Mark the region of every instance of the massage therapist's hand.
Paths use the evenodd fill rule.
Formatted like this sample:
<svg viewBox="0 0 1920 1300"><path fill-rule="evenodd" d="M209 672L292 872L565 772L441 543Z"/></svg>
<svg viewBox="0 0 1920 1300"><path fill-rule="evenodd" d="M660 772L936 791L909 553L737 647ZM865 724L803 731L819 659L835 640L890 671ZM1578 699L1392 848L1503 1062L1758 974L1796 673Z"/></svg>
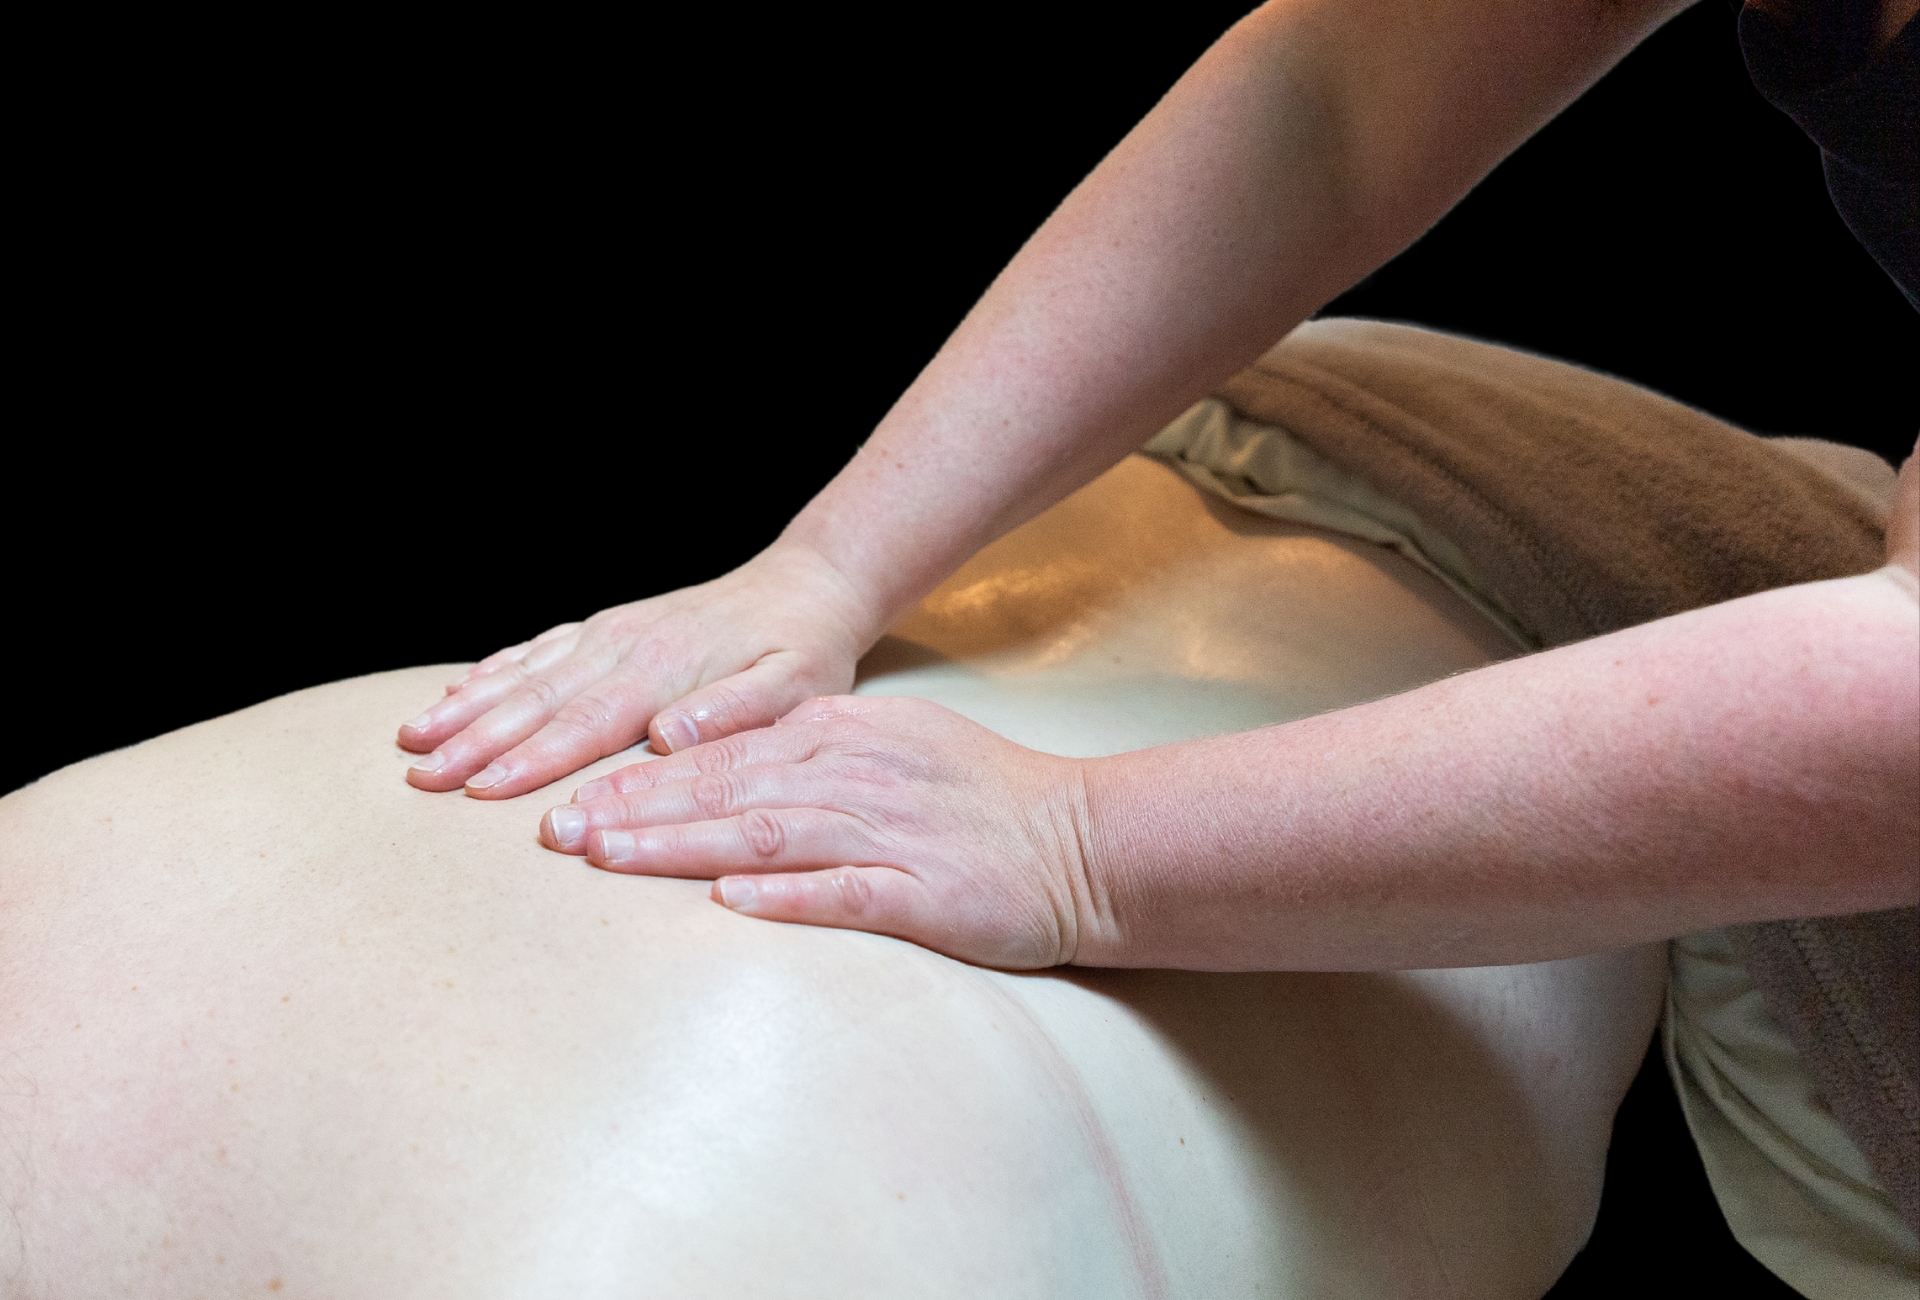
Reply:
<svg viewBox="0 0 1920 1300"><path fill-rule="evenodd" d="M675 877L715 878L714 899L748 916L865 930L906 939L963 960L1012 969L1039 968L1071 961L1102 909L1088 886L1086 804L1080 762L1027 750L937 705L915 699L842 697L811 699L772 726L629 767L581 787L573 804L551 810L540 824L542 841L612 871Z"/></svg>
<svg viewBox="0 0 1920 1300"><path fill-rule="evenodd" d="M850 586L826 561L807 548L777 546L715 581L603 611L584 622L558 627L531 641L500 651L475 666L442 700L399 730L399 745L413 752L432 751L408 771L408 782L427 791L465 790L478 798L506 798L536 789L648 737L657 753L669 753L743 730L766 726L808 697L846 689L873 632Z"/></svg>

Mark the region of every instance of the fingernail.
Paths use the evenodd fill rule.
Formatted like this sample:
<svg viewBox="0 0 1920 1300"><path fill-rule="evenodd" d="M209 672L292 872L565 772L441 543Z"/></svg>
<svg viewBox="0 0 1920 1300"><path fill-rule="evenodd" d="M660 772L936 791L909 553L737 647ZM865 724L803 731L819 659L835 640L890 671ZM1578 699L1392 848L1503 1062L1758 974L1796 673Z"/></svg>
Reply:
<svg viewBox="0 0 1920 1300"><path fill-rule="evenodd" d="M608 781L597 779L581 786L574 793L572 801L578 803L609 794L615 793L614 788Z"/></svg>
<svg viewBox="0 0 1920 1300"><path fill-rule="evenodd" d="M442 752L437 750L422 758L412 765L412 770L428 773L438 772L445 765L447 760Z"/></svg>
<svg viewBox="0 0 1920 1300"><path fill-rule="evenodd" d="M627 832L614 830L600 832L600 859L607 863L623 862L633 857L635 844L633 835Z"/></svg>
<svg viewBox="0 0 1920 1300"><path fill-rule="evenodd" d="M424 713L404 724L405 728L417 731L422 731L428 728L432 721L431 714Z"/></svg>
<svg viewBox="0 0 1920 1300"><path fill-rule="evenodd" d="M469 789L486 789L507 779L508 773L505 768L497 764L488 766L465 783Z"/></svg>
<svg viewBox="0 0 1920 1300"><path fill-rule="evenodd" d="M751 907L757 897L757 885L750 877L722 877L716 883L717 900L731 909L742 910Z"/></svg>
<svg viewBox="0 0 1920 1300"><path fill-rule="evenodd" d="M552 808L547 815L549 830L554 843L562 847L574 847L585 834L587 820L582 812L570 806Z"/></svg>
<svg viewBox="0 0 1920 1300"><path fill-rule="evenodd" d="M673 713L658 718L655 723L669 754L698 744L698 732L692 721L685 714Z"/></svg>

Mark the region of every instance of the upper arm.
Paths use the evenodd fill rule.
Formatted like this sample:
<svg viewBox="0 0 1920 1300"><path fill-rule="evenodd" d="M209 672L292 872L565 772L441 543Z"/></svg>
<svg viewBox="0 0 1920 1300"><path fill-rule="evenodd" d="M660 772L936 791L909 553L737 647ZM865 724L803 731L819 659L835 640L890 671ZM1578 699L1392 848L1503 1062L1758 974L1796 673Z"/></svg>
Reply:
<svg viewBox="0 0 1920 1300"><path fill-rule="evenodd" d="M1223 40L1255 43L1273 89L1275 109L1297 113L1304 102L1349 222L1375 258L1384 259L1424 231L1503 158L1581 94L1638 43L1693 0L1269 0Z"/></svg>

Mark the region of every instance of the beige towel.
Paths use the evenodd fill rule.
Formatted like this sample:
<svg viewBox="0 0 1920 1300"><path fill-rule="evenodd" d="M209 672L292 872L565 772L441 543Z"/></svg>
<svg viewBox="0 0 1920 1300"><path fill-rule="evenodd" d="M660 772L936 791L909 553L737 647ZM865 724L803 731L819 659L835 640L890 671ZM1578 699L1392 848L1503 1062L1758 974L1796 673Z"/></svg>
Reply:
<svg viewBox="0 0 1920 1300"><path fill-rule="evenodd" d="M1538 645L1558 645L1770 588L1864 572L1883 562L1884 544L1875 486L1891 477L1885 466L1828 444L1771 442L1618 380L1522 353L1403 326L1356 320L1322 320L1302 326L1218 394L1249 419L1277 426L1321 458L1407 508L1464 554L1474 580ZM1910 1226L1920 1225L1920 912L1907 908L1865 915L1782 921L1738 928L1737 942L1769 1008L1794 1037L1818 1086ZM1182 453L1162 437L1152 450L1177 462ZM1281 492L1285 485L1249 484L1250 491Z"/></svg>

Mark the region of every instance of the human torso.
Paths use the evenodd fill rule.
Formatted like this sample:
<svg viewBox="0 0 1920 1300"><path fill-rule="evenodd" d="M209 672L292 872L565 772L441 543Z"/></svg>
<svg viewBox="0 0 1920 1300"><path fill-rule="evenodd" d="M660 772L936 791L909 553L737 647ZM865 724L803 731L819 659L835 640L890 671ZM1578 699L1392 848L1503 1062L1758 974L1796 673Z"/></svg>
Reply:
<svg viewBox="0 0 1920 1300"><path fill-rule="evenodd" d="M762 924L710 904L704 884L602 874L534 843L537 814L559 791L491 804L410 790L390 728L442 675L415 669L306 691L76 766L0 802L0 1192L13 1213L0 1237L0 1294L20 1300L103 1295L505 1296L1434 1294L1440 1278L1469 1279L1476 1295L1537 1294L1583 1233L1611 1107L1576 1104L1625 1081L1580 1066L1583 1047L1623 1031L1616 988L1637 976L1605 958L1504 971L1392 975L996 974L877 936ZM865 688L918 687L997 716L1096 749L1275 719L1483 661L1492 645L1426 576L1310 531L1250 523L1240 532L1163 468L1133 461L1118 496L1018 535L959 575L907 625L915 667ZM1011 602L970 623L939 602L1021 590L1023 567L1102 551L1117 560L1038 628ZM1142 707L1103 736L1071 689L1117 668ZM1203 554L1239 598L1152 593ZM1137 549L1115 540L1119 507L1141 510ZM1522 1087L1543 1051L1561 1061L1542 1087ZM1196 714L1209 681L1225 694Z"/></svg>

